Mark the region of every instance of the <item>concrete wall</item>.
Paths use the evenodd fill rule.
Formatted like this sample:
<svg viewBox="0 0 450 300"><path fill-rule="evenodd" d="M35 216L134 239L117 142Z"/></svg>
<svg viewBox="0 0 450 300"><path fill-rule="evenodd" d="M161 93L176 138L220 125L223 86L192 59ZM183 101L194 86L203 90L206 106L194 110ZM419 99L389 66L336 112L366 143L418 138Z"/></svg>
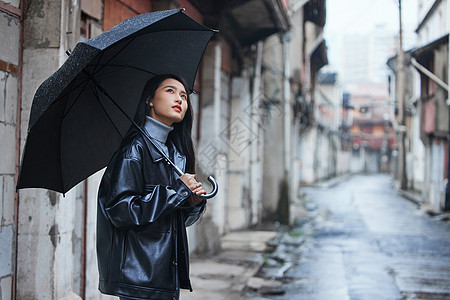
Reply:
<svg viewBox="0 0 450 300"><path fill-rule="evenodd" d="M88 178L87 183L87 204L86 208L87 214L86 219L86 255L85 262L86 266L85 270L86 274L85 291L85 299L98 300L116 299L118 298L101 294L98 290L99 277L98 272L97 264L96 241L96 231L97 209L97 198L99 185L104 172L104 168ZM82 257L78 256L76 257L79 259Z"/></svg>
<svg viewBox="0 0 450 300"><path fill-rule="evenodd" d="M227 218L226 201L228 194L228 177L226 171L228 167L228 148L227 144L228 138L229 106L229 75L222 70L222 41L211 41L204 54L203 59L201 99L201 107L200 132L199 141L197 147L197 178L203 182L207 182L206 177L213 174L220 187L217 195L208 202L207 210L200 220L189 231L195 231L195 234L190 234L190 237L196 237L190 239L190 246L192 251L203 253L214 253L219 251L219 236L227 231L226 222Z"/></svg>
<svg viewBox="0 0 450 300"><path fill-rule="evenodd" d="M321 134L322 139L327 139L320 142L323 147L327 147L328 154L324 154L323 158L328 157L328 162L326 166L322 163L325 166L319 167L321 174L320 178L328 178L344 174L350 172L351 151L342 151L341 146L339 128L342 123L342 96L343 92L338 79L333 84L329 83L325 84L321 84L317 83L315 100L317 117L314 119L325 127L325 132ZM326 110L326 113L322 112L319 106L320 103ZM323 151L317 149L315 151Z"/></svg>
<svg viewBox="0 0 450 300"><path fill-rule="evenodd" d="M15 254L15 184L16 138L18 87L19 56L20 24L18 18L0 11L0 35L2 39L0 46L0 154L0 240L0 299L11 299L12 285L13 281ZM19 5L18 1L14 1L10 4L17 8Z"/></svg>
<svg viewBox="0 0 450 300"><path fill-rule="evenodd" d="M447 25L449 21L447 15L447 0L442 0L437 6L432 14L428 19L421 27L417 33L418 41L418 47L426 44L429 42L439 38L443 36L448 31ZM438 2L436 1L428 1L419 11L419 24L423 20L426 15L433 4L432 2Z"/></svg>
<svg viewBox="0 0 450 300"><path fill-rule="evenodd" d="M353 172L359 172L363 170L366 157L363 150L353 154L350 152L341 150L336 136L327 131L321 130L317 127L313 127L302 135L298 145L301 159L301 169L299 179L299 183L306 185L312 184L318 181Z"/></svg>
<svg viewBox="0 0 450 300"><path fill-rule="evenodd" d="M439 211L441 208L441 204L443 201L443 197L445 197L445 192L444 169L444 159L446 154L445 147L443 142L436 139L432 141L430 146L431 150L431 166L430 178L429 193L427 198L429 202L427 204L435 211Z"/></svg>
<svg viewBox="0 0 450 300"><path fill-rule="evenodd" d="M299 141L299 151L301 159L301 169L299 181L303 184L310 184L314 183L316 179L315 170L315 165L316 141L318 138L317 127L312 127L307 132L303 133Z"/></svg>
<svg viewBox="0 0 450 300"><path fill-rule="evenodd" d="M76 259L73 240L75 232L76 216L76 188L69 192L63 197L57 193L45 190L35 189L27 189L19 192L19 213L17 257L17 299L79 299L74 290L74 279ZM29 114L34 93L42 81L53 73L59 66L65 58L63 53L66 49L70 49L78 39L76 35L79 30L71 30L79 27L79 5L78 1L55 1L47 0L38 2L31 1L24 24L23 75L21 127L21 149L23 149L27 131Z"/></svg>
<svg viewBox="0 0 450 300"><path fill-rule="evenodd" d="M256 136L251 130L251 116L249 112L250 104L250 79L248 76L248 71L244 70L240 77L234 77L232 81L231 106L231 122L230 133L233 132L233 138L230 138L229 165L229 196L227 202L227 209L228 215L227 222L229 230L234 230L246 228L250 222L250 196L249 192L250 184L250 163L249 159L250 155L250 144Z"/></svg>
<svg viewBox="0 0 450 300"><path fill-rule="evenodd" d="M411 145L411 151L407 157L407 171L409 184L409 188L423 195L425 187L425 146L420 136L421 134L422 119L421 112L423 105L422 101L418 101L416 109L412 109L411 126L409 134ZM411 74L411 87L412 96L415 100L420 98L420 82L419 73L412 71Z"/></svg>
<svg viewBox="0 0 450 300"><path fill-rule="evenodd" d="M283 48L279 35L273 35L264 41L263 56L263 64L264 68L263 77L263 89L262 100L265 104L261 105L260 113L260 125L264 134L264 155L263 178L262 192L263 218L269 220L273 219L276 213L280 190L280 183L284 176L284 155L283 151L284 139L284 101L286 101L283 94L283 64L284 60L283 53Z"/></svg>
<svg viewBox="0 0 450 300"><path fill-rule="evenodd" d="M291 5L291 22L292 26L290 31L289 52L289 68L290 84L289 88L291 93L290 98L291 108L294 107L294 103L299 100L299 94L301 94L301 90L302 74L304 70L303 50L304 42L303 28L304 20L303 6L305 2L304 0L301 8L292 2ZM291 168L290 173L290 189L291 201L295 201L300 194L299 188L301 168L301 157L299 156L298 145L300 138L300 123L299 116L294 116L295 111L291 110L290 116L292 123L291 129L290 154L291 152L290 163ZM297 1L298 3L302 1Z"/></svg>
<svg viewBox="0 0 450 300"><path fill-rule="evenodd" d="M351 158L350 152L342 151L340 143L339 127L342 122L342 90L337 81L334 83L321 84L317 83L314 97L315 101L314 116L315 124L307 133L302 135L300 142L301 156L301 182L305 184L310 184L316 181L329 178L346 173L350 171L349 163Z"/></svg>

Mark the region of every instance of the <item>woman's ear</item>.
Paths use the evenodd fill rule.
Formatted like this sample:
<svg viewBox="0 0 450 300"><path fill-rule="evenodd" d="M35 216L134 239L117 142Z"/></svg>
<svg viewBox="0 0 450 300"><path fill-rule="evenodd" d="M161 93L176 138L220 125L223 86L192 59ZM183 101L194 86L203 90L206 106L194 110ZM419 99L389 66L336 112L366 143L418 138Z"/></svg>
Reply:
<svg viewBox="0 0 450 300"><path fill-rule="evenodd" d="M152 103L151 99L148 98L146 101L146 103L148 107L148 109L149 109L154 106L153 101Z"/></svg>
<svg viewBox="0 0 450 300"><path fill-rule="evenodd" d="M145 101L145 115L150 115L151 109L152 106L153 108L153 104L150 99L147 98Z"/></svg>

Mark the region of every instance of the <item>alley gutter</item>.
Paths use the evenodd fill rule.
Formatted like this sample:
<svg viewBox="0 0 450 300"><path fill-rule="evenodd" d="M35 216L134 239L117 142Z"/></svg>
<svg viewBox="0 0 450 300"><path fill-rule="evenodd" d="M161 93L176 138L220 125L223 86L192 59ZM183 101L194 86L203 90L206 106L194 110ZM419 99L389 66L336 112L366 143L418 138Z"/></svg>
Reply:
<svg viewBox="0 0 450 300"><path fill-rule="evenodd" d="M423 199L421 196L414 192L407 190L398 189L398 190L402 197L403 197L406 199L411 201L420 207L423 203Z"/></svg>

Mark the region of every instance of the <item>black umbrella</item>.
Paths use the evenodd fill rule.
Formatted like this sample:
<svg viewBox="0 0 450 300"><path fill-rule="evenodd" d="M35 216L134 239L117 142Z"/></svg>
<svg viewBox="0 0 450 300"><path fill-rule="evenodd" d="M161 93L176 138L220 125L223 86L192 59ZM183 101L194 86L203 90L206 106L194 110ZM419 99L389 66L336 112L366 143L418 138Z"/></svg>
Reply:
<svg viewBox="0 0 450 300"><path fill-rule="evenodd" d="M126 20L101 35L86 41L78 43L65 63L51 76L40 85L34 96L30 117L27 139L17 188L44 188L64 193L81 181L107 165L132 123L144 85L154 75L170 73L183 77L192 91L198 66L204 51L214 31L198 23L183 13L182 9L148 13L139 15ZM217 185L212 177L207 178L214 186L214 191L205 197L212 197L217 191Z"/></svg>

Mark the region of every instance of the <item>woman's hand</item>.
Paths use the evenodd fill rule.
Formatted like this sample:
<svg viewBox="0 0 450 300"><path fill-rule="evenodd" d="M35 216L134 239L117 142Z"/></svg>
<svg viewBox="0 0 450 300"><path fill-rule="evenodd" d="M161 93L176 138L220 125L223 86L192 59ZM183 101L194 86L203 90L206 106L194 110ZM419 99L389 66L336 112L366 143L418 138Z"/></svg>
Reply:
<svg viewBox="0 0 450 300"><path fill-rule="evenodd" d="M207 194L206 190L203 189L202 184L202 183L197 181L195 178L196 174L192 174L186 173L179 177L191 190L194 194L195 195ZM189 199L190 204L195 206L200 204L203 200L203 199L194 196Z"/></svg>

